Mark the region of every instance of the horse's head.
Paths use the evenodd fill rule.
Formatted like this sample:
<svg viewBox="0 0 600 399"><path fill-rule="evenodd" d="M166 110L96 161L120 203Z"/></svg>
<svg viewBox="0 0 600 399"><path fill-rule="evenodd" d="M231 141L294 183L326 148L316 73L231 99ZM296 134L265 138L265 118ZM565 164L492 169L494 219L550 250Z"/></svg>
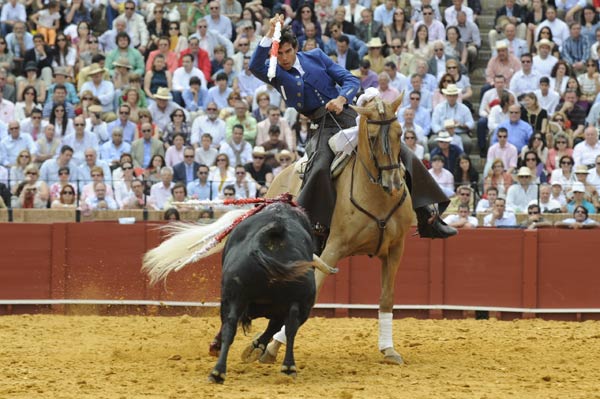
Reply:
<svg viewBox="0 0 600 399"><path fill-rule="evenodd" d="M383 102L380 97L375 97L361 107L351 107L360 115L358 147L358 156L364 159L372 159L372 164L366 167L376 175L370 174L371 180L381 185L385 192L392 194L399 192L404 182L404 168L400 160L402 130L395 114L402 103L403 93L392 103Z"/></svg>

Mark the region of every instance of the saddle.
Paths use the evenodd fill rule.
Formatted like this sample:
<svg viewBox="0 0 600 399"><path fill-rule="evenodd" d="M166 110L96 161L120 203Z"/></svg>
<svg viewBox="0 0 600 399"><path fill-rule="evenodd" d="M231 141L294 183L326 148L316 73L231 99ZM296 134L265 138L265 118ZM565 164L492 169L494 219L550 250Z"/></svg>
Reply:
<svg viewBox="0 0 600 399"><path fill-rule="evenodd" d="M341 173L350 160L353 152L356 147L357 143L355 131L358 128L351 128L340 131L329 139L328 143L330 148L335 154L334 160L332 162L330 169L332 180L335 180ZM304 174L308 160L308 150L303 156L295 162L294 167L295 172L303 179Z"/></svg>

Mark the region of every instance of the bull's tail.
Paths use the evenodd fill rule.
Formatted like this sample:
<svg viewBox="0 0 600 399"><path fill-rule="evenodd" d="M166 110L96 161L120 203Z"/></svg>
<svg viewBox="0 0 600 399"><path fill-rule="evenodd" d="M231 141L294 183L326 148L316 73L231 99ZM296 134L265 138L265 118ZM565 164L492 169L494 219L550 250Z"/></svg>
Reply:
<svg viewBox="0 0 600 399"><path fill-rule="evenodd" d="M293 246L297 243L291 243L288 238L283 222L275 220L262 227L256 236L258 247L252 251L252 255L258 263L272 280L282 282L288 282L297 280L304 276L308 271L317 266L314 261L305 261L301 260L289 262L279 260L289 258L290 253L295 252ZM280 252L281 256L277 256Z"/></svg>
<svg viewBox="0 0 600 399"><path fill-rule="evenodd" d="M179 270L188 264L216 253L221 252L226 241L227 240L223 240L217 245L202 253L197 253L200 247L225 230L240 216L246 213L248 210L234 210L224 214L222 217L213 223L206 225L187 223L171 223L162 228L170 234L170 237L159 246L149 251L144 257L142 270L150 276L151 285L165 278L170 273Z"/></svg>

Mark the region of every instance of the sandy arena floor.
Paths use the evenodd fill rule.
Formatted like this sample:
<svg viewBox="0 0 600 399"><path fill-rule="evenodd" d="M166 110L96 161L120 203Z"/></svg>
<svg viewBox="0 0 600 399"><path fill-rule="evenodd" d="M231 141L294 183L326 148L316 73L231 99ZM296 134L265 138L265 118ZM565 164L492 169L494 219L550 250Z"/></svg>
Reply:
<svg viewBox="0 0 600 399"><path fill-rule="evenodd" d="M440 321L407 319L394 321L396 347L408 363L402 367L383 364L377 349L377 321L370 319L310 319L300 331L295 355L300 374L296 380L280 375L279 365L243 364L239 360L241 352L251 339L239 332L230 354L227 380L224 386L208 385L206 377L216 361L207 355L207 346L220 325L217 318L163 317L29 316L0 316L0 398L221 398L225 399L302 398L376 399L387 398L543 398L600 398L600 322L571 323L534 320L509 322L464 320ZM266 325L262 319L253 324L256 333Z"/></svg>

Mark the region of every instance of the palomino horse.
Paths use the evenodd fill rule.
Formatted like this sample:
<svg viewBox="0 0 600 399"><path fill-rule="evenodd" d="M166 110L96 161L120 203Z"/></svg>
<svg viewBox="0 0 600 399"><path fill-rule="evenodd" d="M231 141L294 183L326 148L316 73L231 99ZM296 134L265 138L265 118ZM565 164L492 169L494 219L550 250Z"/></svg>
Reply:
<svg viewBox="0 0 600 399"><path fill-rule="evenodd" d="M388 363L403 363L402 357L394 350L392 336L392 315L396 274L404 251L405 239L414 216L410 194L404 180L405 169L400 160L401 144L401 128L395 115L402 101L402 96L391 104L385 103L377 97L363 107L352 107L360 114L358 145L353 157L337 179L336 184L337 197L328 239L320 258L328 265L335 266L339 260L352 255L366 254L376 256L381 260L382 266L381 282L382 286L379 307L380 316L379 347ZM266 195L272 197L284 192L298 193L301 182L293 167L288 167L277 176ZM317 290L322 287L326 274L316 270ZM261 360L265 362L274 361L273 353L266 352ZM276 351L279 345L275 343L268 348Z"/></svg>

